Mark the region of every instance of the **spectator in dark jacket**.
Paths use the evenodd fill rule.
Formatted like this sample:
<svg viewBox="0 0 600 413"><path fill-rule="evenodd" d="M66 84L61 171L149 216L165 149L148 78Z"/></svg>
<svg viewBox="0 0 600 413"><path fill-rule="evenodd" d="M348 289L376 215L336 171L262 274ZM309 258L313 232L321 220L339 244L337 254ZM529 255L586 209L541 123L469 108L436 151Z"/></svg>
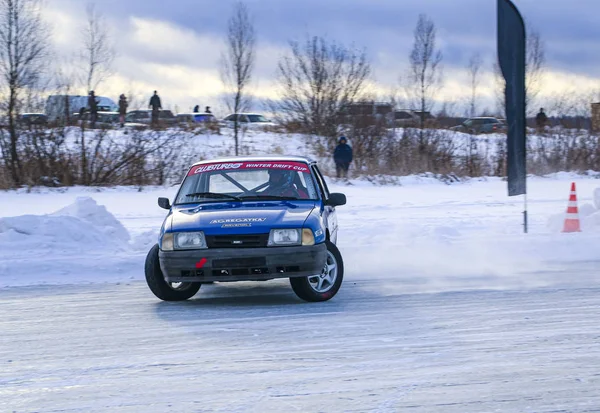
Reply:
<svg viewBox="0 0 600 413"><path fill-rule="evenodd" d="M339 142L334 152L334 161L336 165L336 172L338 178L347 178L349 166L353 159L353 152L351 147L347 143L347 139L343 136L339 138Z"/></svg>
<svg viewBox="0 0 600 413"><path fill-rule="evenodd" d="M123 127L125 123L125 118L127 111L128 106L128 102L126 96L122 93L119 98L119 103L118 101L119 107L119 114L121 127Z"/></svg>
<svg viewBox="0 0 600 413"><path fill-rule="evenodd" d="M199 113L199 105L196 105L193 109L193 113Z"/></svg>
<svg viewBox="0 0 600 413"><path fill-rule="evenodd" d="M90 113L90 119L92 127L94 127L97 120L98 110L98 103L99 103L96 99L95 92L90 90L88 98L88 105Z"/></svg>
<svg viewBox="0 0 600 413"><path fill-rule="evenodd" d="M212 114L211 109L210 111L210 106L206 106L205 111L206 114Z"/></svg>
<svg viewBox="0 0 600 413"><path fill-rule="evenodd" d="M150 100L149 104L149 108L150 106L152 110L152 125L155 126L158 124L159 114L159 112L162 108L162 106L160 98L157 93L157 91L154 91L154 93Z"/></svg>
<svg viewBox="0 0 600 413"><path fill-rule="evenodd" d="M541 108L539 113L537 114L536 119L536 124L538 129L541 130L545 127L548 121L548 118L544 111L544 108Z"/></svg>

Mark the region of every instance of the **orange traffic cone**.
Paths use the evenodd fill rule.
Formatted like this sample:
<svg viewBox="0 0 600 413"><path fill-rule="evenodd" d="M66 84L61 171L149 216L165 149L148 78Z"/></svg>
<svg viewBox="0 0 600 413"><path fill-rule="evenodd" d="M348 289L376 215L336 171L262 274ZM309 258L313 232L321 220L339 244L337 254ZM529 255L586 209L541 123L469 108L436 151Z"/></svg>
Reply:
<svg viewBox="0 0 600 413"><path fill-rule="evenodd" d="M573 181L571 189L568 206L565 220L564 224L563 233L581 232L577 201L576 190L576 185Z"/></svg>

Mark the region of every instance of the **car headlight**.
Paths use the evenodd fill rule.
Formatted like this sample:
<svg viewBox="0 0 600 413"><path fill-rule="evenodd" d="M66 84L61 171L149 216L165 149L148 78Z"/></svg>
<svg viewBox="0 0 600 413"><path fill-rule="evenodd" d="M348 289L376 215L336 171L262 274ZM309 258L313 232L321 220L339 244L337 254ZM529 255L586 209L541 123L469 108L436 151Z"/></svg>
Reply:
<svg viewBox="0 0 600 413"><path fill-rule="evenodd" d="M270 246L290 246L301 245L302 236L301 235L301 229L274 229L270 232L268 244Z"/></svg>
<svg viewBox="0 0 600 413"><path fill-rule="evenodd" d="M305 227L302 231L302 245L305 246L310 246L315 245L315 238L312 230Z"/></svg>
<svg viewBox="0 0 600 413"><path fill-rule="evenodd" d="M206 249L207 247L206 240L203 232L179 232L174 234L174 249L178 250L193 249Z"/></svg>
<svg viewBox="0 0 600 413"><path fill-rule="evenodd" d="M174 240L173 233L166 233L162 235L161 248L164 251L173 251L174 247Z"/></svg>
<svg viewBox="0 0 600 413"><path fill-rule="evenodd" d="M302 229L273 229L270 233L268 244L270 246L299 246L297 245L310 246L315 245L315 239L313 231L307 228Z"/></svg>

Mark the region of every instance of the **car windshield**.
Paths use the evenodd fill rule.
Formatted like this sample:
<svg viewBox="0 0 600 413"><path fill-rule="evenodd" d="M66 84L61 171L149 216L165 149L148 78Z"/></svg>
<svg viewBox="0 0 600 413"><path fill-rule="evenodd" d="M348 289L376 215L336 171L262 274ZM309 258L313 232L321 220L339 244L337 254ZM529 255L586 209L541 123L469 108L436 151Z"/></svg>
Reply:
<svg viewBox="0 0 600 413"><path fill-rule="evenodd" d="M175 204L183 204L205 202L210 202L264 200L317 200L318 196L309 166L303 162L275 161L257 162L237 162L204 164L192 167L184 181L175 200Z"/></svg>
<svg viewBox="0 0 600 413"><path fill-rule="evenodd" d="M249 121L253 123L260 122L268 122L268 121L264 116L260 115L247 115L249 119Z"/></svg>

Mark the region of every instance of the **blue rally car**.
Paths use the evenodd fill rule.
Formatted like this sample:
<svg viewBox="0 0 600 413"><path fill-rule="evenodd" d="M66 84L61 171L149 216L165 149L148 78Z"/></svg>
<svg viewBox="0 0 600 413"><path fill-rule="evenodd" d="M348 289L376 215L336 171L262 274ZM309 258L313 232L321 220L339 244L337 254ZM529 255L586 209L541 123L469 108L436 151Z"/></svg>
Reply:
<svg viewBox="0 0 600 413"><path fill-rule="evenodd" d="M160 300L177 301L189 299L197 293L204 282L262 281L279 278L289 278L293 291L303 300L314 302L329 300L337 293L342 283L344 270L342 257L336 245L338 226L335 207L346 204L345 194L329 192L326 183L315 162L304 157L245 157L200 162L192 166L181 185L172 206L168 198L159 198L158 205L169 211L162 226L158 244L151 249L146 259L145 274L149 288Z"/></svg>

